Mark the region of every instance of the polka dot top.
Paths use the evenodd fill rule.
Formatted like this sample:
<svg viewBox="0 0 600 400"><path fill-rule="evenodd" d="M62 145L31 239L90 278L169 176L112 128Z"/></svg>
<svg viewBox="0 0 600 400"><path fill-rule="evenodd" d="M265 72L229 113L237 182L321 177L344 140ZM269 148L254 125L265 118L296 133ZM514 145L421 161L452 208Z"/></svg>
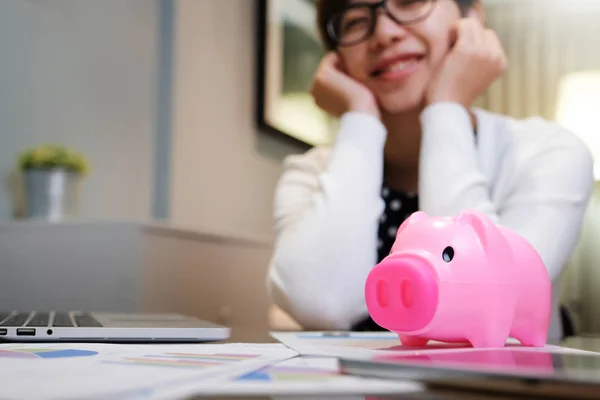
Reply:
<svg viewBox="0 0 600 400"><path fill-rule="evenodd" d="M385 203L385 209L379 221L378 238L378 262L381 262L390 252L395 239L398 228L410 215L418 210L418 195L395 190L393 190L385 184L382 187L381 195ZM361 331L368 331L383 330L368 315L364 320L354 326L352 330Z"/></svg>
<svg viewBox="0 0 600 400"><path fill-rule="evenodd" d="M390 252L395 239L399 227L410 215L418 210L418 198L416 194L408 194L404 192L392 190L385 184L382 189L382 197L385 202L385 209L380 219L378 234L378 262L382 261Z"/></svg>

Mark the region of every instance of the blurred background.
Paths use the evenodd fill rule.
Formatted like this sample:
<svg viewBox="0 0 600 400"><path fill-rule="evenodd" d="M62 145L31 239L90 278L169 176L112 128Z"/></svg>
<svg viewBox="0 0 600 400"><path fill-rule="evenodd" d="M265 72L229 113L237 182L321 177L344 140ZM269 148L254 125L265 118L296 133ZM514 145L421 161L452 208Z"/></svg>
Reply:
<svg viewBox="0 0 600 400"><path fill-rule="evenodd" d="M234 326L259 333L271 328L295 328L294 323L268 303L264 282L273 239L272 199L284 157L334 140L335 124L315 108L306 89L323 52L316 35L312 0L7 0L0 2L0 178L0 308L56 308L169 311L183 312ZM479 107L517 117L540 116L559 121L575 131L599 156L600 96L600 2L593 0L486 0L489 25L499 33L511 62L509 72L478 101ZM600 209L596 192L589 208L579 246L566 271L564 302L580 335L600 335L600 248ZM49 166L63 167L67 173L41 173Z"/></svg>

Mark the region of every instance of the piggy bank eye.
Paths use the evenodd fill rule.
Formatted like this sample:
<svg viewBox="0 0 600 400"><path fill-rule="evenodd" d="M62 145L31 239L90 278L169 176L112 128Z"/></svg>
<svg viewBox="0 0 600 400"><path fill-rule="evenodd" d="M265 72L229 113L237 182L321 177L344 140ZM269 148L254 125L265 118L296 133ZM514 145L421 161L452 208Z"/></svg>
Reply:
<svg viewBox="0 0 600 400"><path fill-rule="evenodd" d="M454 250L453 248L449 246L444 249L442 256L443 260L448 263L452 261L454 257Z"/></svg>

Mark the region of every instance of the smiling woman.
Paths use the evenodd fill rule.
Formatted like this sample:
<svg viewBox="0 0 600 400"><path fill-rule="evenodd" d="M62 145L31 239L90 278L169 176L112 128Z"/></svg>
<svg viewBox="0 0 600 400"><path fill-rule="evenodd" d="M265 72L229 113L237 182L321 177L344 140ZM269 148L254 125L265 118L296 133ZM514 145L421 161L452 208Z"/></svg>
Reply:
<svg viewBox="0 0 600 400"><path fill-rule="evenodd" d="M562 335L558 310L562 285L559 277L576 244L593 183L591 154L582 141L563 127L542 118L515 119L474 107L474 101L505 73L507 61L504 49L495 32L485 27L485 8L480 1L436 0L320 0L316 21L327 51L312 79L311 93L317 106L340 122L335 142L287 159L275 195L276 245L269 269L269 290L275 302L307 329L382 329L372 321L365 306L364 287L369 271L389 253L401 224L413 213L421 210L432 216L454 216L466 209L476 210L524 237L538 251L553 282L553 308L550 338L557 339ZM403 298L401 287L390 290L390 302Z"/></svg>

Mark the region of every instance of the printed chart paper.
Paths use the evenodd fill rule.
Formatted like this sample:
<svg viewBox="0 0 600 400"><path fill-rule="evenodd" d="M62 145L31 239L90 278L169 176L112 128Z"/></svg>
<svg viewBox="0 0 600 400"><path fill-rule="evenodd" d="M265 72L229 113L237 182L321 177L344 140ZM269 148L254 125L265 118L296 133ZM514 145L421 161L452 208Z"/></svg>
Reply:
<svg viewBox="0 0 600 400"><path fill-rule="evenodd" d="M396 351L402 347L397 335L392 332L382 332L273 332L271 336L302 355L333 356L347 355L348 353L369 355L375 353L390 351Z"/></svg>
<svg viewBox="0 0 600 400"><path fill-rule="evenodd" d="M381 332L271 332L272 337L294 350L303 355L325 356L366 359L383 355L391 355L400 353L415 354L437 352L460 351L476 351L468 344L452 344L437 342L431 342L427 345L419 348L403 346L400 342L397 334L386 331ZM509 338L505 347L500 349L519 347L526 351L539 351L539 348L522 347L518 341ZM582 351L553 345L548 345L542 349L557 352L580 352Z"/></svg>
<svg viewBox="0 0 600 400"><path fill-rule="evenodd" d="M201 382L187 387L182 386L170 392L156 393L160 397L169 395L173 397L184 397L209 393L216 395L234 395L238 394L247 395L312 395L316 394L320 396L335 395L380 395L419 392L423 390L423 385L408 381L396 381L359 378L340 374L337 359L329 357L314 357L302 356L276 363L238 376L232 379L224 381Z"/></svg>
<svg viewBox="0 0 600 400"><path fill-rule="evenodd" d="M21 399L26 398L49 399L128 398L150 398L162 390L185 384L217 379L228 380L271 364L296 356L296 352L281 345L277 347L240 344L149 345L83 344L0 344L0 370L2 374L2 399Z"/></svg>

